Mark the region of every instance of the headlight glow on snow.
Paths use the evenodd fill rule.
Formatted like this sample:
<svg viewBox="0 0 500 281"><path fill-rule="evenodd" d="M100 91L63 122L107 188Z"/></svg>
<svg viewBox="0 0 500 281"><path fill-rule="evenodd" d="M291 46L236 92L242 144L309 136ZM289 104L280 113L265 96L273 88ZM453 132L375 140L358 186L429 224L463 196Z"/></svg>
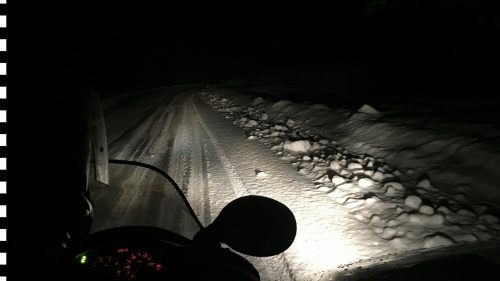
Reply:
<svg viewBox="0 0 500 281"><path fill-rule="evenodd" d="M307 239L299 240L296 247L298 247L298 251L307 262L307 268L313 272L317 272L327 270L338 267L339 265L351 262L358 258L356 249L349 240L343 237L338 233L330 233L330 238L321 241L314 239L315 233L307 231L306 235L311 237L311 240Z"/></svg>

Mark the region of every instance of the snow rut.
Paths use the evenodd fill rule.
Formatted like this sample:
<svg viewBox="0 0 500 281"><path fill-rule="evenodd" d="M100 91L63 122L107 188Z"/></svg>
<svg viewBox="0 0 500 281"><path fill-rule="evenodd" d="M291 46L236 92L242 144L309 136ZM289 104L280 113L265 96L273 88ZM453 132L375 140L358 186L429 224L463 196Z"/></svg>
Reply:
<svg viewBox="0 0 500 281"><path fill-rule="evenodd" d="M207 175L218 174L218 178L210 181L212 187L217 189L210 198L219 202L213 213L214 218L226 204L235 198L251 194L246 187L245 183L238 174L236 169L228 158L217 138L198 111L192 95L186 101L183 111L186 115L189 126L192 130L194 138L202 136L199 140L205 140L200 143L204 153L198 158L193 157L193 159L202 159L201 163L208 167L213 171ZM256 266L260 273L263 281L267 280L280 281L290 281L295 280L289 264L284 253L274 257L268 258L264 261L259 258L244 256L248 259ZM193 196L198 198L197 200L209 201L209 192L207 187L208 181L208 176L206 181L203 182L205 188L200 192L193 192ZM219 183L222 179L228 183ZM210 170L206 169L204 175ZM230 192L228 186L233 191ZM223 190L224 185L226 190ZM193 183L193 186L197 184Z"/></svg>
<svg viewBox="0 0 500 281"><path fill-rule="evenodd" d="M187 103L184 100L180 105L179 115L176 120L176 130L172 133L175 137L172 146L169 150L169 164L167 170L176 181L187 196L192 206L204 225L211 224L210 201L210 195L208 190L206 145L205 140L201 133L196 119L193 119L193 108Z"/></svg>

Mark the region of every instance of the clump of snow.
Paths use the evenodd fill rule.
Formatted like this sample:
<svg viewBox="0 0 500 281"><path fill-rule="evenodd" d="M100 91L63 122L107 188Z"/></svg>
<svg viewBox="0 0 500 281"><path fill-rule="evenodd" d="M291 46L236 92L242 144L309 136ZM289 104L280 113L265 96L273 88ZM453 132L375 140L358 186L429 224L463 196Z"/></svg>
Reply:
<svg viewBox="0 0 500 281"><path fill-rule="evenodd" d="M257 177L265 177L269 175L263 171L256 169L255 172Z"/></svg>
<svg viewBox="0 0 500 281"><path fill-rule="evenodd" d="M484 214L486 215L481 215L479 218L479 220L483 220L489 223L495 224L500 222L500 219L497 217L490 214Z"/></svg>
<svg viewBox="0 0 500 281"><path fill-rule="evenodd" d="M453 245L454 243L453 241L448 238L441 235L434 235L436 236L427 237L424 239L424 243L423 247L426 248L430 248L446 246Z"/></svg>
<svg viewBox="0 0 500 281"><path fill-rule="evenodd" d="M288 119L286 123L286 126L292 128L296 126L296 124L294 120L290 119Z"/></svg>
<svg viewBox="0 0 500 281"><path fill-rule="evenodd" d="M358 182L359 186L364 187L370 187L375 185L375 183L372 179L368 178L361 178Z"/></svg>
<svg viewBox="0 0 500 281"><path fill-rule="evenodd" d="M288 129L286 126L276 125L271 128L278 131L287 131Z"/></svg>
<svg viewBox="0 0 500 281"><path fill-rule="evenodd" d="M419 208L422 203L422 199L419 197L415 195L411 195L407 197L406 197L404 202L405 206L406 206L413 209L419 209Z"/></svg>
<svg viewBox="0 0 500 281"><path fill-rule="evenodd" d="M262 104L264 101L264 99L260 97L258 97L254 99L251 104L252 106L256 106Z"/></svg>
<svg viewBox="0 0 500 281"><path fill-rule="evenodd" d="M427 178L423 178L425 179L421 179L416 185L416 187L426 188L427 189L432 188L432 186L429 179Z"/></svg>
<svg viewBox="0 0 500 281"><path fill-rule="evenodd" d="M404 188L402 184L398 182L389 182L384 184L383 188L385 188L385 192L386 196L391 197L397 196L401 196L403 194L404 190Z"/></svg>
<svg viewBox="0 0 500 281"><path fill-rule="evenodd" d="M295 107L293 102L286 100L282 100L275 103L271 106L270 110L274 112L282 112L284 113L291 112L297 107Z"/></svg>
<svg viewBox="0 0 500 281"><path fill-rule="evenodd" d="M370 177L372 176L374 172L372 171L374 170L366 170L365 169L364 174Z"/></svg>
<svg viewBox="0 0 500 281"><path fill-rule="evenodd" d="M292 141L294 142L286 141L284 144L284 150L290 153L298 154L302 154L306 153L311 149L311 145L309 141L304 140L301 140L297 141Z"/></svg>
<svg viewBox="0 0 500 281"><path fill-rule="evenodd" d="M330 162L330 169L332 169L332 170L337 172L340 171L341 167L342 168L339 162L340 161L333 160L335 161Z"/></svg>
<svg viewBox="0 0 500 281"><path fill-rule="evenodd" d="M342 177L338 176L333 176L331 180L334 185L338 185L342 184L346 182L346 179Z"/></svg>
<svg viewBox="0 0 500 281"><path fill-rule="evenodd" d="M419 209L419 213L429 215L433 215L434 213L434 209L431 207L427 205L421 205Z"/></svg>
<svg viewBox="0 0 500 281"><path fill-rule="evenodd" d="M438 207L436 211L444 214L447 214L451 213L451 210L445 206L442 206Z"/></svg>
<svg viewBox="0 0 500 281"><path fill-rule="evenodd" d="M461 193L455 193L457 194L453 194L452 197L455 200L461 202L466 202L468 199L465 194Z"/></svg>
<svg viewBox="0 0 500 281"><path fill-rule="evenodd" d="M373 180L377 181L381 182L380 181L384 180L385 177L383 173L379 171L377 171L373 173L371 177Z"/></svg>
<svg viewBox="0 0 500 281"><path fill-rule="evenodd" d="M427 226L432 225L440 225L444 224L445 220L445 217L441 214L425 215L418 213L413 213L408 216L409 220L409 222L414 223L419 225L423 225Z"/></svg>
<svg viewBox="0 0 500 281"><path fill-rule="evenodd" d="M361 164L357 163L349 163L348 165L348 169L353 170L361 169L364 167Z"/></svg>
<svg viewBox="0 0 500 281"><path fill-rule="evenodd" d="M326 139L320 139L318 142L321 144L326 146L327 145L331 142L330 141Z"/></svg>
<svg viewBox="0 0 500 281"><path fill-rule="evenodd" d="M324 192L328 192L332 191L332 188L327 186L320 186L318 189L319 191Z"/></svg>
<svg viewBox="0 0 500 281"><path fill-rule="evenodd" d="M245 127L254 127L258 126L258 122L254 120L249 120L245 125Z"/></svg>
<svg viewBox="0 0 500 281"><path fill-rule="evenodd" d="M362 113L374 115L378 115L381 114L380 112L371 106L366 104L363 105L363 106L359 108L357 112Z"/></svg>

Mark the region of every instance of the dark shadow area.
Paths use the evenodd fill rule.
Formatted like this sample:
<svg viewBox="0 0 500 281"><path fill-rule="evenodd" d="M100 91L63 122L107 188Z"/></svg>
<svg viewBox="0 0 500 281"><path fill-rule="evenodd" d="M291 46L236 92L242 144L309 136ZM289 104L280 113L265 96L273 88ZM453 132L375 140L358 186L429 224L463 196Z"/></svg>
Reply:
<svg viewBox="0 0 500 281"><path fill-rule="evenodd" d="M381 272L375 273L364 278L354 280L367 280L365 281L385 280L389 281L394 280L409 280L413 281L422 280L433 280L440 281L451 280L455 281L468 280L498 280L500 277L500 266L489 261L477 255L469 254L429 260L409 267L396 268Z"/></svg>
<svg viewBox="0 0 500 281"><path fill-rule="evenodd" d="M26 18L37 21L40 16L27 14L11 21L20 29L12 37L30 41L21 46L24 53L22 60L32 65L33 74L47 71L77 76L81 83L104 94L114 94L165 86L190 83L218 84L238 77L273 87L273 81L288 89L290 99L303 100L306 95L309 101L330 104L343 104L347 100L356 100L382 107L386 104L413 105L421 100L430 98L438 103L452 104L450 110L459 111L458 105L465 104L476 112L498 101L498 67L500 60L498 36L500 29L497 3L485 1L412 0L408 1L389 1L363 0L322 6L288 4L281 6L199 6L166 5L161 7L141 5L137 6L83 5L41 6L41 11L51 11L39 25L26 25Z"/></svg>

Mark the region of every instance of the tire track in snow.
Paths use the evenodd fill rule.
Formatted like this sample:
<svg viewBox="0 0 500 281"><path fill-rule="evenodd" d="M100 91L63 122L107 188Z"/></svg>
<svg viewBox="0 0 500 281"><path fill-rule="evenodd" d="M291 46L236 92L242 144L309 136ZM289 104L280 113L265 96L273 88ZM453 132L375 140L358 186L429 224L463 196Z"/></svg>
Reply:
<svg viewBox="0 0 500 281"><path fill-rule="evenodd" d="M192 95L189 100L190 106L194 109L195 117L204 133L208 136L208 140L212 145L212 147L215 151L218 157L221 161L228 177L228 178L236 196L239 197L243 196L250 195L249 191L246 188L244 183L241 179L236 172L234 167L229 160L217 140L217 139L210 130L201 117L193 101Z"/></svg>
<svg viewBox="0 0 500 281"><path fill-rule="evenodd" d="M148 108L144 107L142 112L151 112L145 116L133 114L127 115L125 120L139 118L140 122L134 123L123 132L116 131L108 137L115 139L109 145L109 154L111 158L121 159L140 160L148 157L149 148L157 143L157 139L160 139L164 132L163 128L169 127L172 118L175 114L175 110L172 110L172 104L175 104L176 99L170 100L168 95L158 104L153 104ZM106 124L114 124L122 122L124 117L120 114L111 114L105 117Z"/></svg>
<svg viewBox="0 0 500 281"><path fill-rule="evenodd" d="M224 150L222 145L224 141L214 133L212 125L209 120L204 120L197 107L199 106L194 99L194 91L185 91L173 97L168 95L160 105L151 100L151 115L147 117L142 125L129 131L126 139L113 143L115 158L137 160L155 165L167 171L180 185L185 187L189 199L203 224L208 225L224 205L237 197L252 194L242 177L238 173L235 164L231 163L230 156ZM261 274L262 280L285 281L296 280L286 256L282 254L271 258L256 258L246 256L256 267ZM113 121L120 122L121 114L114 114ZM126 117L134 121L134 115Z"/></svg>
<svg viewBox="0 0 500 281"><path fill-rule="evenodd" d="M203 191L204 209L205 210L204 217L202 218L204 222L208 224L212 222L211 213L210 195L209 191L208 180L208 165L207 150L207 146L205 142L202 142L202 158L201 160L203 173L202 171L203 189Z"/></svg>
<svg viewBox="0 0 500 281"><path fill-rule="evenodd" d="M210 196L208 188L208 181L207 177L208 169L207 165L206 146L204 139L206 139L202 134L196 121L192 119L193 113L193 109L189 107L186 103L184 103L183 112L185 115L186 119L185 119L189 134L192 140L191 149L192 156L190 165L191 169L190 180L190 188L188 194L191 198L195 198L195 200L198 204L198 214L203 224L207 225L211 223Z"/></svg>
<svg viewBox="0 0 500 281"><path fill-rule="evenodd" d="M168 156L169 160L168 171L180 185L183 191L189 199L190 203L203 224L207 225L211 223L210 206L210 198L208 188L207 169L207 161L205 145L196 121L193 117L193 110L186 102L186 100L182 100L180 106L180 115L177 120L177 126L174 132L175 137ZM183 96L189 94L187 91Z"/></svg>
<svg viewBox="0 0 500 281"><path fill-rule="evenodd" d="M203 119L197 109L197 107L193 100L193 95L191 95L188 100L189 106L193 109L195 118L204 134L206 134L213 150L222 164L223 169L237 198L243 196L251 195L251 194L246 187L244 182L238 174L219 143L216 136L212 132ZM283 253L267 259L272 263L274 263L274 267L271 268L267 262L265 267L259 267L259 271L261 274L261 278L267 276L274 276L268 280L279 281L294 281L296 279L288 261L285 254ZM253 263L265 263L261 258L257 258L245 255L246 258L253 261ZM277 272L283 272L280 274ZM261 279L264 281L267 279Z"/></svg>

